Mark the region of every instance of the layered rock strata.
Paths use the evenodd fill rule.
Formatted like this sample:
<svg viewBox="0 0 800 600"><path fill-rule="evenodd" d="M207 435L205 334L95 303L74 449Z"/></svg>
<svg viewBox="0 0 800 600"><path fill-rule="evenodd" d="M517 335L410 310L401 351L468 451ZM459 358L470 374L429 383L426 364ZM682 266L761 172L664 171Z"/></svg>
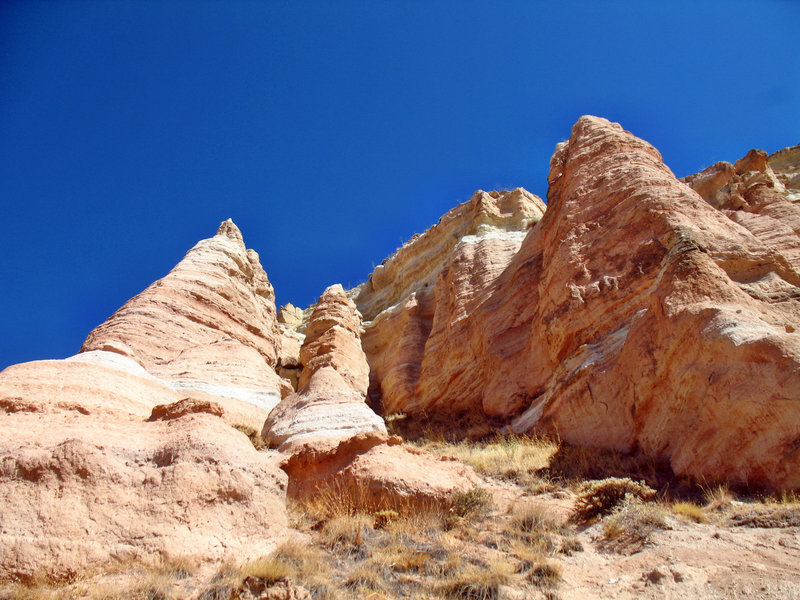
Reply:
<svg viewBox="0 0 800 600"><path fill-rule="evenodd" d="M391 507L407 509L424 504L448 504L453 491L472 488L478 481L471 469L438 461L425 453L403 446L401 439L388 436L383 420L366 405L368 365L360 345L361 315L339 285L327 289L319 299L309 321L300 354L302 365L299 391L284 399L270 414L263 427L262 437L269 446L278 449L284 456L282 466L289 476L288 492L291 497L304 498L328 492L348 499L343 501L362 507Z"/></svg>
<svg viewBox="0 0 800 600"><path fill-rule="evenodd" d="M214 238L199 242L167 276L150 286L89 335L80 354L64 360L31 362L9 367L0 374L0 502L3 526L0 535L0 577L25 578L44 572L54 577L72 577L87 569L129 559L148 561L189 553L199 559L260 557L284 535L287 527L285 509L286 474L279 468L277 453L256 452L247 436L225 423L260 424L279 399L281 383L274 371L277 337L272 289L254 251L247 251L236 225L226 220Z"/></svg>
<svg viewBox="0 0 800 600"><path fill-rule="evenodd" d="M103 350L127 356L183 395L212 396L221 401L232 419L259 428L265 417L281 398L292 391L291 383L280 378L275 371L280 344L273 290L254 250L247 249L236 225L229 220L222 223L215 237L200 241L170 273L127 302L106 321L89 334L81 351Z"/></svg>
<svg viewBox="0 0 800 600"><path fill-rule="evenodd" d="M791 244L775 243L736 222L745 211L734 214L715 208L683 183L677 181L653 147L603 119L584 117L576 123L569 141L559 146L551 162L548 213L524 243L507 274L513 278L528 260L543 266L532 278L539 296L531 316L532 332L528 354L536 365L524 386L535 399L514 424L518 431L543 430L557 432L573 443L638 450L669 459L675 473L780 488L800 486L800 471L792 450L800 433L800 340L791 333L800 319L797 289L799 272ZM786 199L765 183L757 183L746 194L779 204ZM764 159L757 152L733 168L745 177Z"/></svg>
<svg viewBox="0 0 800 600"><path fill-rule="evenodd" d="M401 281L380 297L406 299L367 324L364 342L385 411L426 412L470 411L509 418L517 432L545 431L576 444L640 451L669 460L676 473L784 489L800 487L800 466L795 452L800 436L800 346L795 331L800 325L797 207L781 178L789 177L770 170L766 155L755 151L734 165L722 165L687 180L699 193L675 178L652 146L603 119L583 116L574 127L569 141L559 144L551 162L547 213L493 271L479 247L458 247L437 275L433 293L404 295L409 287ZM363 311L372 311L374 293L365 288ZM414 254L413 242L403 249L407 259Z"/></svg>
<svg viewBox="0 0 800 600"><path fill-rule="evenodd" d="M468 410L480 403L477 389L473 389L473 365L464 364L463 357L435 350L445 345L451 348L469 347L474 322L468 318L489 295L497 278L517 251L530 228L542 217L545 208L541 199L520 188L511 191L497 192L476 191L471 200L456 207L441 218L438 224L412 239L374 270L367 282L352 292L358 307L367 320L362 342L371 367L371 396L380 400L384 413L424 411L434 406L436 397L446 397L451 410ZM452 387L453 394L439 388L443 384Z"/></svg>
<svg viewBox="0 0 800 600"><path fill-rule="evenodd" d="M222 407L196 401L180 402L182 396L131 359L115 353L94 350L66 360L32 362L12 366L0 373L0 504L3 508L0 535L0 578L27 579L44 574L61 580L129 560L155 563L164 557L191 555L199 560L245 559L259 556L282 540L288 527L285 509L286 474L278 467L275 453L257 452L244 434L230 427L218 416Z"/></svg>

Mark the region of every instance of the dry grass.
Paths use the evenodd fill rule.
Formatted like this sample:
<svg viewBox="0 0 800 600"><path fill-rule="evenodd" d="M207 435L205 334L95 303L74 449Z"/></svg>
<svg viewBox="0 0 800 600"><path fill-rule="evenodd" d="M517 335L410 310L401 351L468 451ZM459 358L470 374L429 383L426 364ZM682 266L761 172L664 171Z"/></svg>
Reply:
<svg viewBox="0 0 800 600"><path fill-rule="evenodd" d="M320 531L322 543L328 548L341 552L359 552L367 539L372 535L373 529L374 517L361 513L355 514L344 514L338 515L324 523Z"/></svg>
<svg viewBox="0 0 800 600"><path fill-rule="evenodd" d="M701 485L706 504L705 508L709 511L718 511L730 506L734 500L734 496L726 483L711 486Z"/></svg>
<svg viewBox="0 0 800 600"><path fill-rule="evenodd" d="M256 450L266 449L268 447L258 431L254 428L248 425L242 424L234 424L232 427L244 433L249 439Z"/></svg>
<svg viewBox="0 0 800 600"><path fill-rule="evenodd" d="M512 570L506 562L496 560L485 566L467 564L435 588L443 597L450 598L476 600L491 600L499 598L500 586L507 584L510 580Z"/></svg>
<svg viewBox="0 0 800 600"><path fill-rule="evenodd" d="M539 492L548 491L554 487L553 483L539 474L548 467L552 457L559 450L559 444L549 438L511 435L479 441L461 441L457 443L448 443L442 440L417 444L425 449L441 456L451 456L471 466L481 475L528 486Z"/></svg>
<svg viewBox="0 0 800 600"><path fill-rule="evenodd" d="M678 501L671 506L674 513L688 520L698 523L704 523L708 520L706 515L702 508L694 502L684 501Z"/></svg>
<svg viewBox="0 0 800 600"><path fill-rule="evenodd" d="M603 522L603 532L605 541L602 545L603 549L629 554L640 550L642 546L650 541L651 534L656 530L669 528L666 519L667 512L660 504L642 502L639 498L629 495Z"/></svg>

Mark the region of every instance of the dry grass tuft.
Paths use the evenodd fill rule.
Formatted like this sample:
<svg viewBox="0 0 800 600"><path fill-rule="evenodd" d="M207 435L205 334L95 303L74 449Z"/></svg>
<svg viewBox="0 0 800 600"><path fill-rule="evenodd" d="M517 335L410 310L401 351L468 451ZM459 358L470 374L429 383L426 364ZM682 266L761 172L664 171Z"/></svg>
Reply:
<svg viewBox="0 0 800 600"><path fill-rule="evenodd" d="M555 518L545 505L535 503L527 503L514 506L511 517L511 526L517 531L527 534L542 532L552 532L557 531L562 528Z"/></svg>
<svg viewBox="0 0 800 600"><path fill-rule="evenodd" d="M292 566L280 558L273 555L250 562L242 567L239 574L242 579L249 577L255 577L269 584L288 578L295 572Z"/></svg>
<svg viewBox="0 0 800 600"><path fill-rule="evenodd" d="M329 548L342 552L360 552L362 547L373 531L373 524L374 518L369 515L361 513L352 515L346 514L335 516L324 524L321 529L321 539L323 544Z"/></svg>
<svg viewBox="0 0 800 600"><path fill-rule="evenodd" d="M527 577L530 582L539 587L546 588L553 588L558 586L562 578L562 567L558 564L547 560L543 560L532 565L526 570Z"/></svg>
<svg viewBox="0 0 800 600"><path fill-rule="evenodd" d="M605 541L603 545L605 549L623 553L632 553L639 550L650 539L650 535L657 529L669 529L666 519L667 511L659 504L645 503L635 497L629 495L619 507L603 521L603 529Z"/></svg>
<svg viewBox="0 0 800 600"><path fill-rule="evenodd" d="M643 500L651 500L655 495L655 490L641 482L636 482L628 478L616 478L612 477L603 480L586 482L579 488L573 511L573 520L577 522L585 522L610 513L629 496Z"/></svg>
<svg viewBox="0 0 800 600"><path fill-rule="evenodd" d="M511 570L507 563L500 561L494 561L484 567L471 564L467 564L455 574L445 580L437 589L438 593L448 598L452 598L468 600L493 600L500 597L500 586L507 584L510 580Z"/></svg>
<svg viewBox="0 0 800 600"><path fill-rule="evenodd" d="M728 485L725 483L717 485L709 486L701 485L706 504L706 509L710 511L716 511L721 510L731 505L734 500L734 497Z"/></svg>
<svg viewBox="0 0 800 600"><path fill-rule="evenodd" d="M707 517L702 508L693 502L685 501L680 501L675 503L671 506L674 513L684 518L697 523L704 523L707 521Z"/></svg>
<svg viewBox="0 0 800 600"><path fill-rule="evenodd" d="M249 439L256 450L262 450L268 447L258 431L254 428L248 425L242 424L234 424L232 427L244 433Z"/></svg>

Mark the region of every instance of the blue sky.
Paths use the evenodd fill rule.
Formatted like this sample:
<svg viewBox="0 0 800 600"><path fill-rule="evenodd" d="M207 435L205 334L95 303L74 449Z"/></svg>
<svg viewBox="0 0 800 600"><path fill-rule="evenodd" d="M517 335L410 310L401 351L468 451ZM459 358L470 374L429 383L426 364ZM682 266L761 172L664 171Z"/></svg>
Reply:
<svg viewBox="0 0 800 600"><path fill-rule="evenodd" d="M581 113L606 116L654 144L678 177L697 171L718 160L734 160L754 146L772 151L800 142L800 1L641 2L345 2L7 1L0 3L0 195L3 217L0 266L0 366L41 358L60 358L76 353L87 333L129 298L166 273L197 240L213 235L219 222L230 217L240 226L248 246L257 250L281 303L309 304L331 283L357 284L396 247L477 190L522 186L544 197L549 157Z"/></svg>

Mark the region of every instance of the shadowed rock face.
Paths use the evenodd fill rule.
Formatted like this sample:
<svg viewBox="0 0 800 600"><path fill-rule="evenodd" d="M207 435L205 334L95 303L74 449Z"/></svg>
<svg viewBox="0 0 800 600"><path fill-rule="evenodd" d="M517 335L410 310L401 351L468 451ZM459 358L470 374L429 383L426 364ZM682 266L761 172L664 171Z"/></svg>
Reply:
<svg viewBox="0 0 800 600"><path fill-rule="evenodd" d="M706 198L675 178L652 146L603 119L584 117L576 123L569 141L558 146L551 162L548 211L517 248L483 253L480 245L457 245L438 274L432 292L417 291L367 324L363 343L373 369L373 390L381 394L385 412L470 411L511 418L516 432L547 431L576 444L642 451L670 459L676 473L738 481L779 488L800 486L800 472L794 450L800 439L800 345L795 331L800 325L797 205L763 153L754 152L732 166L715 166L706 175L687 178ZM386 264L415 255L412 240Z"/></svg>

